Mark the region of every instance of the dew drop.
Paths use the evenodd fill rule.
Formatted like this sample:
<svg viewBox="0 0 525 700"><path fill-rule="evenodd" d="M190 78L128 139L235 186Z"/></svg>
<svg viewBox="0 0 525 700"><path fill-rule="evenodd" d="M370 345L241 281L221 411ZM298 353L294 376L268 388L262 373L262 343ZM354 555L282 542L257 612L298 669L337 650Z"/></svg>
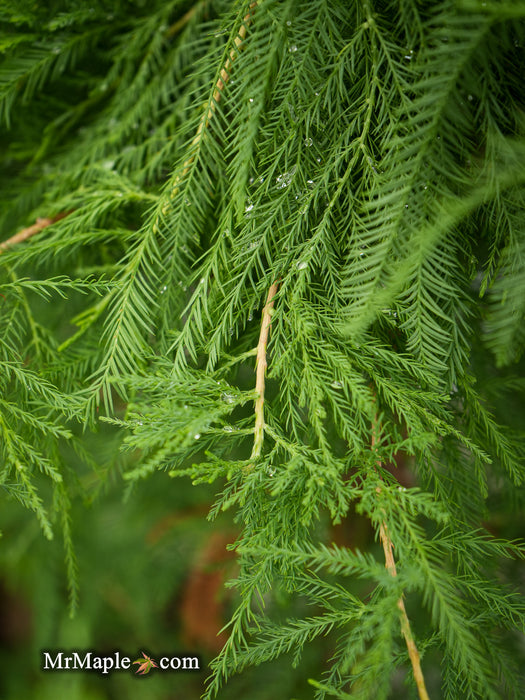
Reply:
<svg viewBox="0 0 525 700"><path fill-rule="evenodd" d="M223 431L226 432L230 433L233 432L233 427L230 425L227 425L223 426Z"/></svg>
<svg viewBox="0 0 525 700"><path fill-rule="evenodd" d="M293 53L297 51L297 47L296 45L292 45L291 47L290 45L289 52L292 53Z"/></svg>
<svg viewBox="0 0 525 700"><path fill-rule="evenodd" d="M409 205L407 204L405 204L405 209L408 209L409 207Z"/></svg>
<svg viewBox="0 0 525 700"><path fill-rule="evenodd" d="M473 100L473 95L471 94L468 95L468 100L471 101Z"/></svg>
<svg viewBox="0 0 525 700"><path fill-rule="evenodd" d="M308 263L304 261L300 261L302 262L298 262L296 266L298 270L303 270L307 268L308 267Z"/></svg>
<svg viewBox="0 0 525 700"><path fill-rule="evenodd" d="M254 102L253 98L249 98L249 103L253 103Z"/></svg>
<svg viewBox="0 0 525 700"><path fill-rule="evenodd" d="M313 139L311 138L306 138L305 141L305 145L308 147L312 146L313 142Z"/></svg>
<svg viewBox="0 0 525 700"><path fill-rule="evenodd" d="M223 393L221 396L222 401L228 404L229 404L233 403L234 399L233 395L228 393Z"/></svg>
<svg viewBox="0 0 525 700"><path fill-rule="evenodd" d="M245 208L245 212L247 213L252 211L254 207L254 205L250 203Z"/></svg>
<svg viewBox="0 0 525 700"><path fill-rule="evenodd" d="M341 381L335 380L331 383L331 386L336 389L340 389L343 388L343 384Z"/></svg>
<svg viewBox="0 0 525 700"><path fill-rule="evenodd" d="M291 183L295 173L296 167L294 166L291 170L280 175L276 179L277 188L280 189L287 187Z"/></svg>
<svg viewBox="0 0 525 700"><path fill-rule="evenodd" d="M164 285L160 293L163 294L167 289L167 285Z"/></svg>
<svg viewBox="0 0 525 700"><path fill-rule="evenodd" d="M194 439L197 440L201 437L200 433L197 433L194 435Z"/></svg>
<svg viewBox="0 0 525 700"><path fill-rule="evenodd" d="M287 26L291 26L292 23L289 19L286 23Z"/></svg>
<svg viewBox="0 0 525 700"><path fill-rule="evenodd" d="M267 470L268 473L270 477L274 476L276 469L272 467L268 467Z"/></svg>

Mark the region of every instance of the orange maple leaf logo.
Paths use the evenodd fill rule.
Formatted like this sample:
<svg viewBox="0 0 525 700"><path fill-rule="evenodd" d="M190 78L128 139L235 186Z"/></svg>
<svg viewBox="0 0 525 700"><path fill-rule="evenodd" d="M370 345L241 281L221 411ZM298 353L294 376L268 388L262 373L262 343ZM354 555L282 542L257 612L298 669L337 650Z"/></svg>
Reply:
<svg viewBox="0 0 525 700"><path fill-rule="evenodd" d="M145 674L149 673L152 668L158 668L158 666L153 659L148 656L142 651L142 655L144 658L140 658L134 661L133 660L133 664L139 664L139 668L135 672L141 675L145 675Z"/></svg>

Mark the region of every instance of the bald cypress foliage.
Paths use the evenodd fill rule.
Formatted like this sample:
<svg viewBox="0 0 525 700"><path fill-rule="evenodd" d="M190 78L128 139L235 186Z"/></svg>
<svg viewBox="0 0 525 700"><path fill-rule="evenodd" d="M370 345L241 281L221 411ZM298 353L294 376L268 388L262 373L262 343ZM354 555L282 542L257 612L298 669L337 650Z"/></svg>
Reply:
<svg viewBox="0 0 525 700"><path fill-rule="evenodd" d="M34 513L46 538L63 533L71 603L77 605L77 565L69 504L81 478L66 455L76 453L96 479L104 479L89 451L90 436L104 421L116 431L112 457L123 491L139 500L146 479L162 480L167 491L179 487L173 476L217 485L211 517L230 509L238 523L236 594L226 645L212 663L205 698L220 697L232 675L288 654L292 665L317 639L326 649L320 675L310 680L315 698L389 698L402 677L408 698L518 698L522 687L524 607L514 575L524 554L516 523L523 525L523 365L525 274L524 2L283 0L77 2L3 3L0 76L1 188L0 446L3 494ZM335 535L360 523L372 536L334 544Z"/></svg>

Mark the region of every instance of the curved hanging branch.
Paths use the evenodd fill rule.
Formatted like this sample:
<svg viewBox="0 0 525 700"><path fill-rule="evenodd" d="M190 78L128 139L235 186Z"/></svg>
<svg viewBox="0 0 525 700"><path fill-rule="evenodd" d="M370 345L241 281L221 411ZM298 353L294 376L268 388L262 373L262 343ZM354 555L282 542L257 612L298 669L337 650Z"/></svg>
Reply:
<svg viewBox="0 0 525 700"><path fill-rule="evenodd" d="M265 374L267 366L266 353L266 348L268 340L271 323L271 317L274 304L274 298L278 288L278 283L274 282L270 287L262 314L261 327L257 349L256 362L256 386L257 398L255 404L255 415L254 442L250 459L255 460L259 458L261 454L264 440L264 411L265 389ZM248 469L253 468L253 462L249 465Z"/></svg>
<svg viewBox="0 0 525 700"><path fill-rule="evenodd" d="M400 612L401 624L401 631L407 647L420 700L430 700L426 687L424 678L421 666L419 653L412 632L402 596L397 600L397 606ZM380 523L379 534L383 548L385 557L385 566L393 578L397 576L397 571L393 551L394 546L385 521ZM372 422L372 429L371 448L375 452L378 441L378 423L375 416ZM381 462L377 460L377 467L381 467ZM376 492L380 493L381 489L378 487Z"/></svg>
<svg viewBox="0 0 525 700"><path fill-rule="evenodd" d="M256 8L258 4L258 0L250 4L248 13L244 17L234 40L233 45L221 70L213 91L211 100L199 123L194 137L190 144L190 148L198 148L205 132L209 125L210 121L215 113L225 88L230 79L230 75L234 61L244 42ZM174 181L169 196L169 200L164 206L162 210L162 214L166 214L170 207L170 203L175 197L179 191L179 186L190 170L191 166L195 159L195 152L184 161L180 172ZM159 227L160 223L160 217L158 217L154 224L154 229Z"/></svg>

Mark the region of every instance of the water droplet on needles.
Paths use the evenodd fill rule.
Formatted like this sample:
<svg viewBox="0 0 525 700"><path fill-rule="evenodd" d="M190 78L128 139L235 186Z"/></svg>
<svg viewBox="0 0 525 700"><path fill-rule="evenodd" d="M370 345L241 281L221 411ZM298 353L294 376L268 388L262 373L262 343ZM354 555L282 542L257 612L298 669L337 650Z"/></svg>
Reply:
<svg viewBox="0 0 525 700"><path fill-rule="evenodd" d="M276 179L277 188L280 189L287 187L291 183L294 176L296 169L295 165L291 170L280 175Z"/></svg>
<svg viewBox="0 0 525 700"><path fill-rule="evenodd" d="M336 389L340 389L343 388L343 384L341 381L335 380L331 383L331 386Z"/></svg>
<svg viewBox="0 0 525 700"><path fill-rule="evenodd" d="M248 213L252 211L254 207L254 205L250 203L245 208L245 213Z"/></svg>
<svg viewBox="0 0 525 700"><path fill-rule="evenodd" d="M200 433L197 433L194 435L194 439L197 440L201 437Z"/></svg>
<svg viewBox="0 0 525 700"><path fill-rule="evenodd" d="M308 263L304 261L301 261L296 264L297 269L299 270L303 270L307 268L308 267Z"/></svg>
<svg viewBox="0 0 525 700"><path fill-rule="evenodd" d="M223 431L226 432L230 433L233 432L233 427L230 425L227 425L223 426Z"/></svg>
<svg viewBox="0 0 525 700"><path fill-rule="evenodd" d="M306 138L305 141L305 145L308 147L312 146L313 142L313 139L311 138Z"/></svg>
<svg viewBox="0 0 525 700"><path fill-rule="evenodd" d="M290 45L289 52L291 53L295 53L297 51L297 47L296 45L292 45L291 47Z"/></svg>
<svg viewBox="0 0 525 700"><path fill-rule="evenodd" d="M234 396L231 394L227 393L223 393L221 396L222 401L228 404L229 404L233 403L234 399Z"/></svg>

